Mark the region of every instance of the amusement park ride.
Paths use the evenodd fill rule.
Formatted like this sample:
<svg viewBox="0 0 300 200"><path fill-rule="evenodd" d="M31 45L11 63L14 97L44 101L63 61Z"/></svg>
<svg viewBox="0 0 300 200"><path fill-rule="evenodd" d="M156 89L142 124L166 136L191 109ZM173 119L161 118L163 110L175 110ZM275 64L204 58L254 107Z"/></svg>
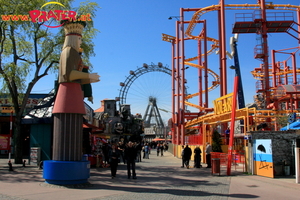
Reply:
<svg viewBox="0 0 300 200"><path fill-rule="evenodd" d="M140 77L148 73L158 72L163 73L170 77L171 75L171 71L169 67L167 66L163 66L162 62L158 62L158 64L156 64L152 63L148 65L149 64L144 63L143 66L138 68L134 71L131 70L129 73L129 76L127 76L125 81L120 83L121 88L119 93L119 97L116 98L119 100L119 106L120 108L127 103L128 97L127 97L131 86L133 86L135 81ZM151 132L155 132L155 136L158 137L164 137L164 135L168 128L165 125L162 118L161 114L159 110L161 110L165 112L169 112L165 110L160 108L157 102L157 96L153 95L149 95L148 97L147 95L148 101L148 105L144 107L145 111L145 112L142 117L143 121L144 128L149 130ZM149 88L145 88L146 91Z"/></svg>
<svg viewBox="0 0 300 200"><path fill-rule="evenodd" d="M203 8L180 8L180 18L176 23L176 36L171 36L166 34L162 34L162 40L171 43L172 47L172 126L172 143L176 145L191 144L204 144L211 141L211 136L216 127L221 127L221 132L225 131L231 121L231 112L235 112L235 121L242 121L241 128L243 137L247 132L258 130L261 124L265 124L264 130L280 130L279 118L286 117L290 114L299 112L300 86L298 79L300 72L296 64L296 58L299 53L300 33L300 6L277 4L263 0L258 0L256 4L225 4L225 0L220 0L218 5L213 5ZM245 107L239 62L236 45L238 39L232 38L231 47L235 64L229 68L236 69L236 75L239 79L237 94L239 108L232 108L235 97L233 93L227 94L227 61L226 41L225 10L242 10L246 12L235 14L235 23L232 29L232 34L256 34L259 42L254 49L254 58L261 61L260 65L251 72L254 78L257 79L255 99L256 107ZM269 51L268 40L268 34L285 33L295 40L296 47L286 49ZM194 79L199 80L197 85L198 89L196 93L187 95L185 91L186 80L190 78L186 77L186 65L197 69L198 73ZM209 11L216 11L218 15L218 40L208 36L208 24L204 17ZM219 73L212 71L208 65L208 56L217 51L219 55ZM198 49L196 56L191 58L186 57L187 50L185 46L188 41L192 41ZM213 106L209 107L209 92L215 89L220 86L220 98L213 100ZM186 134L191 130L197 130L199 138L192 139ZM199 112L187 112L186 105L196 108ZM198 97L198 105L186 101L194 97ZM282 61L277 60L279 54L286 54L288 58ZM188 20L184 17L187 12L193 13L192 18ZM208 78L210 74L213 78L212 83L209 87ZM212 44L209 50L208 42Z"/></svg>

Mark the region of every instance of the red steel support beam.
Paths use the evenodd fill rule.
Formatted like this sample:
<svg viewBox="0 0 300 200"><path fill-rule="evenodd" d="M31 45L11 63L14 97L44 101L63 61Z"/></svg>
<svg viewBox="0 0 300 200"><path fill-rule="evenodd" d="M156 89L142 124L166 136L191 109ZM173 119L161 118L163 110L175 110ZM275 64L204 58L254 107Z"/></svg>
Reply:
<svg viewBox="0 0 300 200"><path fill-rule="evenodd" d="M231 174L231 169L232 153L234 141L234 136L235 124L236 108L237 102L237 98L238 82L238 76L235 76L234 81L234 88L232 100L231 120L230 129L230 136L228 149L228 153L227 170L227 175L230 176Z"/></svg>
<svg viewBox="0 0 300 200"><path fill-rule="evenodd" d="M272 50L271 53L272 64L272 68L273 82L273 87L276 87L277 86L276 79L277 81L276 74L276 67L275 54L275 50Z"/></svg>
<svg viewBox="0 0 300 200"><path fill-rule="evenodd" d="M184 145L185 143L185 129L184 124L185 118L184 120L185 106L185 66L184 62L185 58L184 49L184 12L182 7L180 10L180 16L181 24L180 28L181 36L181 73L181 102L181 106L180 106L182 110L180 113L181 135L181 144Z"/></svg>
<svg viewBox="0 0 300 200"><path fill-rule="evenodd" d="M263 51L264 55L263 60L263 66L264 78L265 82L264 87L265 97L266 101L265 108L270 104L270 95L269 76L269 66L268 57L269 59L268 52L268 43L267 36L268 38L267 31L267 24L266 11L265 0L261 0L261 7L262 25L262 31L263 47Z"/></svg>
<svg viewBox="0 0 300 200"><path fill-rule="evenodd" d="M198 68L198 91L199 95L198 104L202 106L203 104L203 100L202 89L203 91L202 82L202 69L200 68ZM202 51L201 46L202 44L200 39L198 39L198 65L202 66Z"/></svg>
<svg viewBox="0 0 300 200"><path fill-rule="evenodd" d="M176 58L177 56L176 65L176 82L177 80L176 87L176 92L177 96L176 105L176 116L177 128L176 132L177 136L176 141L177 139L177 143L179 146L180 136L180 130L181 126L179 118L180 114L180 78L180 69L179 67L180 63L180 59L179 42L179 32L180 22L176 21Z"/></svg>
<svg viewBox="0 0 300 200"><path fill-rule="evenodd" d="M222 91L223 95L226 95L227 93L227 77L226 62L227 58L226 57L226 32L225 15L225 7L224 0L220 0L220 7L221 31L221 41L222 45L220 53L221 57L222 78Z"/></svg>
<svg viewBox="0 0 300 200"><path fill-rule="evenodd" d="M300 9L299 7L297 14L297 24L300 24ZM298 42L300 45L300 26L298 26Z"/></svg>
<svg viewBox="0 0 300 200"><path fill-rule="evenodd" d="M296 85L297 85L297 75L296 62L295 53L291 53L292 62L293 74L293 84Z"/></svg>
<svg viewBox="0 0 300 200"><path fill-rule="evenodd" d="M175 42L176 41L172 40L172 48L171 52L172 58L172 84L171 82L172 88L172 100L171 105L172 103L172 128L171 126L172 134L172 143L175 144L175 131L176 133L175 124L175 100L176 96L175 85L176 81L175 64L175 48L174 44Z"/></svg>
<svg viewBox="0 0 300 200"><path fill-rule="evenodd" d="M221 25L221 10L218 10L218 28L219 44L219 71L220 75L219 73L220 79L220 96L224 96L223 91L223 78L222 61L221 50L223 45L221 33L222 28Z"/></svg>
<svg viewBox="0 0 300 200"><path fill-rule="evenodd" d="M208 108L209 104L208 97L208 63L207 50L208 52L207 43L207 31L206 20L204 20L204 25L203 23L204 31L204 71L205 69L204 74L204 79L205 95L205 105L204 107Z"/></svg>

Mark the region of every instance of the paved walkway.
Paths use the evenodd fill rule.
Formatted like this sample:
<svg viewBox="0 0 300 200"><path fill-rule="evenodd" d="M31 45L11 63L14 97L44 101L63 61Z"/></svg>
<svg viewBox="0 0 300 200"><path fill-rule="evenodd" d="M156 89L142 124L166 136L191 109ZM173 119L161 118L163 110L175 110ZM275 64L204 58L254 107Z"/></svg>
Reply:
<svg viewBox="0 0 300 200"><path fill-rule="evenodd" d="M137 180L127 179L126 168L125 164L120 164L118 170L116 179L111 179L109 168L92 168L90 173L89 184L76 185L67 187L47 184L42 177L42 171L36 167L28 165L24 168L20 165L13 165L14 171L8 171L7 159L0 159L0 200L22 200L26 199L31 200L58 200L63 199L84 200L129 200L136 199L140 200L183 199L187 200L212 199L223 200L227 199L231 200L240 199L287 199L291 200L300 198L300 185L295 183L295 180L290 178L278 179L272 179L258 176L246 175L241 172L237 172L233 171L232 176L225 176L226 172L224 168L220 174L211 175L211 169L203 168L180 168L181 164L181 159L174 158L169 152L165 152L163 157L151 154L150 159L143 160L143 162L137 163Z"/></svg>

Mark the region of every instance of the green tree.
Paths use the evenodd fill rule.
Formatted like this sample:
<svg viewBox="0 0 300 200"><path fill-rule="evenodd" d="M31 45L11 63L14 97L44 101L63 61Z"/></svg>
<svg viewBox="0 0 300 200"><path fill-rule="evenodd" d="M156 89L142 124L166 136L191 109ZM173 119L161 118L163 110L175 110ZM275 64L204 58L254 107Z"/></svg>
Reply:
<svg viewBox="0 0 300 200"><path fill-rule="evenodd" d="M276 118L277 122L280 127L283 127L287 126L289 117L288 115L280 115L276 116Z"/></svg>
<svg viewBox="0 0 300 200"><path fill-rule="evenodd" d="M221 137L218 131L214 130L212 137L212 151L215 152L222 152L221 143L222 145Z"/></svg>
<svg viewBox="0 0 300 200"><path fill-rule="evenodd" d="M36 10L46 11L55 10L69 10L76 11L78 16L89 13L92 20L95 15L96 9L99 8L97 3L88 1L82 2L78 8L71 7L73 0L61 0L59 1L63 6L56 4L49 4L41 7L49 1L41 0L25 0L21 1L13 0L12 1L0 0L0 13L1 17L0 22L0 76L2 79L1 92L9 95L15 111L15 120L13 125L14 129L14 137L15 163L18 164L22 163L22 158L21 121L24 113L27 100L35 84L49 73L56 73L61 50L64 40L63 28L50 28L49 26L59 25L59 21L53 18L46 22L39 22L35 23L30 20L26 21L16 18L7 20L3 16L13 15L18 16L29 15L29 11ZM87 22L87 26L84 31L82 48L84 49L84 55L83 59L86 64L91 65L88 61L89 57L94 55L94 44L92 40L95 36L98 30L93 27L93 20Z"/></svg>

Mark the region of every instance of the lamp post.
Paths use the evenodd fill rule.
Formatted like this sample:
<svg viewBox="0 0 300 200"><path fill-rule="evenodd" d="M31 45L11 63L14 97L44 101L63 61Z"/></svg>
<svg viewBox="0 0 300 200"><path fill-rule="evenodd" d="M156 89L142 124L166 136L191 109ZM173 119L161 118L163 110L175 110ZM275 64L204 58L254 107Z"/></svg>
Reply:
<svg viewBox="0 0 300 200"><path fill-rule="evenodd" d="M172 20L174 18L175 18L179 21L180 20L180 16L171 16L167 19Z"/></svg>

